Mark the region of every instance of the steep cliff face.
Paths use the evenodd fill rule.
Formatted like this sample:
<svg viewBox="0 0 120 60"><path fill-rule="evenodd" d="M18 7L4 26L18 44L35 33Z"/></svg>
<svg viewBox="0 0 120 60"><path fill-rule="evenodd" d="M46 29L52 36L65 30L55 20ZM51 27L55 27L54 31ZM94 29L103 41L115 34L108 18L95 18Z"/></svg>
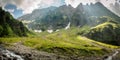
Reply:
<svg viewBox="0 0 120 60"><path fill-rule="evenodd" d="M14 19L10 13L3 10L2 9L0 6L0 37L13 36L27 36L27 32L28 32L27 28L23 26L25 25L21 24L23 23L18 21L19 20Z"/></svg>

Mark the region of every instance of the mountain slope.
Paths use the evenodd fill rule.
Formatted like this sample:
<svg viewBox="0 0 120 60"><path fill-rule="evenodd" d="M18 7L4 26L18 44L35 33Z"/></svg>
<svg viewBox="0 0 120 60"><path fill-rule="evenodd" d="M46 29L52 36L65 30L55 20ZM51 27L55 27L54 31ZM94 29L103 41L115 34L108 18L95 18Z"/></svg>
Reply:
<svg viewBox="0 0 120 60"><path fill-rule="evenodd" d="M99 16L97 17L102 16L108 16L114 18L118 18L118 16L116 15L108 9L102 4L99 2L98 2L94 4L91 3L91 5L87 5L83 6L85 12L90 16ZM78 8L80 7L79 5Z"/></svg>
<svg viewBox="0 0 120 60"><path fill-rule="evenodd" d="M41 18L46 15L47 15L47 13L52 11L56 9L58 7L54 7L53 6L46 8L42 9L38 9L34 10L31 14L27 14L22 16L17 19L19 20L35 20L39 18Z"/></svg>
<svg viewBox="0 0 120 60"><path fill-rule="evenodd" d="M92 39L106 43L112 44L115 45L120 45L119 41L120 43L120 24L114 21L109 21L102 24L98 25L97 26L90 29L90 31L85 35L88 37Z"/></svg>
<svg viewBox="0 0 120 60"><path fill-rule="evenodd" d="M27 36L28 31L26 27L23 27L25 26L21 23L23 22L20 22L14 19L10 13L3 10L2 9L0 6L0 37L11 36Z"/></svg>
<svg viewBox="0 0 120 60"><path fill-rule="evenodd" d="M28 24L28 27L34 30L35 29L43 30L52 29L54 30L64 28L70 23L71 23L70 26L80 26L78 27L86 25L95 26L99 24L104 22L106 20L104 19L108 19L106 17L109 17L113 18L117 21L119 21L120 18L105 7L99 2L95 3L97 4L92 4L92 3L89 5L84 5L80 4L77 8L74 8L69 5L69 6L64 5L59 7L52 11L47 12L47 14L42 16L38 16L38 18L34 18L32 19L36 21L31 22L33 23ZM35 14L33 15L38 15L36 14ZM103 17L105 18L101 18L103 19L100 18ZM105 17L103 16L107 16Z"/></svg>

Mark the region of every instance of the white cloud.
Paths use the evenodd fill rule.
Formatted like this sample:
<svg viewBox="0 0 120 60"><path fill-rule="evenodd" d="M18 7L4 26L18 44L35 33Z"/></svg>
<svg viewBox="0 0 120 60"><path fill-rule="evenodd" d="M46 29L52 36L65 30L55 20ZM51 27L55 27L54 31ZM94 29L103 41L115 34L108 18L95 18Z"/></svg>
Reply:
<svg viewBox="0 0 120 60"><path fill-rule="evenodd" d="M97 2L97 1L101 1L100 2L104 4L102 5L106 5L104 6L109 7L111 3L114 4L115 4L116 1L114 0L65 0L65 2L68 6L69 4L75 8L81 3L85 5L86 4L90 4L92 1L93 4Z"/></svg>
<svg viewBox="0 0 120 60"><path fill-rule="evenodd" d="M13 9L7 9L6 11L13 13L15 10Z"/></svg>
<svg viewBox="0 0 120 60"><path fill-rule="evenodd" d="M114 0L102 0L99 2L103 3L104 6L109 7L110 7L111 2L113 4L115 4L116 1Z"/></svg>
<svg viewBox="0 0 120 60"><path fill-rule="evenodd" d="M14 9L3 9L6 11L10 12L10 14L14 17L16 16L12 13L16 10Z"/></svg>
<svg viewBox="0 0 120 60"><path fill-rule="evenodd" d="M63 3L60 3L64 1L64 0L0 0L0 6L4 7L5 5L9 3L12 4L13 4L17 6L17 9L22 9L24 14L30 13L35 9L39 8L43 8L51 6L59 6ZM65 0L66 1L65 2L68 6L69 4L75 8L76 7L81 3L86 4L88 3L89 5L92 1L92 3L97 3L95 2L99 0ZM106 7L110 7L109 6L112 2L114 5L115 1L116 0L100 0L100 2L102 2Z"/></svg>
<svg viewBox="0 0 120 60"><path fill-rule="evenodd" d="M92 3L96 3L96 0L65 0L65 3L68 5L70 5L74 7L75 8L81 3L85 5L86 4L90 4L92 1Z"/></svg>
<svg viewBox="0 0 120 60"><path fill-rule="evenodd" d="M18 5L16 4L18 8L22 9L24 14L29 13L31 13L33 10L38 8L39 7L38 4L40 4L41 0L26 0L22 1L22 3Z"/></svg>
<svg viewBox="0 0 120 60"><path fill-rule="evenodd" d="M40 8L45 8L51 6L57 6L57 7L63 4L61 2L63 1L61 0L42 0L40 4L39 5Z"/></svg>
<svg viewBox="0 0 120 60"><path fill-rule="evenodd" d="M30 13L35 9L40 8L38 7L43 8L44 7L55 6L53 5L58 4L56 6L60 5L60 1L62 0L0 0L0 6L4 7L5 5L9 3L12 4L16 5L18 9L22 9L24 14Z"/></svg>

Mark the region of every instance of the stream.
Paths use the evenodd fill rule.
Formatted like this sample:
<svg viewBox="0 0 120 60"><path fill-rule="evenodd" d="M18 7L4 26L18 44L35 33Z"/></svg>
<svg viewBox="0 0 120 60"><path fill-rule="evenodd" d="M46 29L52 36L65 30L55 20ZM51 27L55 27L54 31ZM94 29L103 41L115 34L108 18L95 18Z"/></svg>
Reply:
<svg viewBox="0 0 120 60"><path fill-rule="evenodd" d="M21 56L14 53L13 52L1 47L0 48L0 60L24 60Z"/></svg>
<svg viewBox="0 0 120 60"><path fill-rule="evenodd" d="M110 56L107 56L103 59L106 60L112 60L114 56L115 57L119 52L117 51L116 50L114 54Z"/></svg>

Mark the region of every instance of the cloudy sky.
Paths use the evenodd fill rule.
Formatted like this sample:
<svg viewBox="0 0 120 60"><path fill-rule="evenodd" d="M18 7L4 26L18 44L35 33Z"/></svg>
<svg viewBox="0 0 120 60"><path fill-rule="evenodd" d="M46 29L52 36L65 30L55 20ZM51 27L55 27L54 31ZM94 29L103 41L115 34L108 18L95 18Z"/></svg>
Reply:
<svg viewBox="0 0 120 60"><path fill-rule="evenodd" d="M0 6L2 6L5 10L10 12L15 18L19 17L25 14L31 13L34 9L36 9L41 8L39 9L45 8L51 6L56 6L57 7L65 4L68 5L69 5L69 4L75 8L81 3L85 4L88 3L89 5L90 2L95 3L97 2L95 1L99 1L102 2L106 7L110 7L108 6L112 3L113 4L115 4L115 1L120 1L118 0L0 0Z"/></svg>

